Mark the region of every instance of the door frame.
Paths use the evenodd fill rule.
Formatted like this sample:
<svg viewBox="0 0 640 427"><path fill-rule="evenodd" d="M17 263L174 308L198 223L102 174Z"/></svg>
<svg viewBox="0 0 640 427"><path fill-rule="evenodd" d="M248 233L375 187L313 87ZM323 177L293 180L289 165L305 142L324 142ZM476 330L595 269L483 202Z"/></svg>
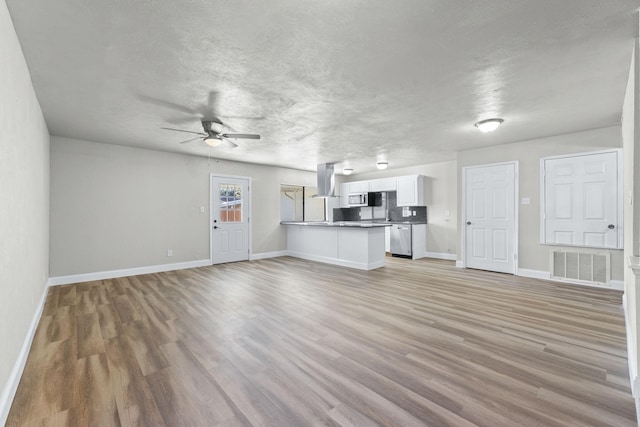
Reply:
<svg viewBox="0 0 640 427"><path fill-rule="evenodd" d="M251 206L251 197L252 177L211 173L209 175L209 213L210 211L209 220L209 248L210 254L209 259L210 265L214 265L213 252L213 244L214 240L213 231L214 220L213 215L214 208L213 205L214 201L213 194L213 177L222 178L244 179L248 181L248 185L247 190L248 194L247 203L247 214L248 236L248 260L251 260L252 254L252 226L251 219L252 213Z"/></svg>
<svg viewBox="0 0 640 427"><path fill-rule="evenodd" d="M462 182L461 211L459 227L461 227L461 246L462 268L467 268L466 251L466 206L466 182L468 170L487 167L513 165L514 169L514 231L513 236L514 258L512 274L517 275L519 268L519 255L518 251L519 237L519 160L509 161L469 166L462 167Z"/></svg>

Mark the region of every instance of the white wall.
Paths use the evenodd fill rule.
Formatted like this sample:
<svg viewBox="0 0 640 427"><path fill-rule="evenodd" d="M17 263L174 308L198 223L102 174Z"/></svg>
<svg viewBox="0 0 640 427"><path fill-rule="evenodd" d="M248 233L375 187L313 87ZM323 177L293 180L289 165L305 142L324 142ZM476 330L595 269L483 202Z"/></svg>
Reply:
<svg viewBox="0 0 640 427"><path fill-rule="evenodd" d="M3 394L0 400L0 425L4 424L10 402L15 391L16 380L22 369L19 357L20 352L44 292L48 276L49 220L49 134L32 85L29 72L5 2L0 3L0 344L0 386Z"/></svg>
<svg viewBox="0 0 640 427"><path fill-rule="evenodd" d="M638 147L640 136L640 97L639 74L640 64L638 39L636 37L625 95L622 118L622 134L624 157L624 227L624 257L640 256L640 209L637 204L640 200L640 151ZM640 367L640 355L638 337L640 329L638 311L640 304L640 295L636 288L639 280L627 265L624 272L624 297L627 334L627 343L631 384L637 409L640 395L640 379L638 375Z"/></svg>
<svg viewBox="0 0 640 427"><path fill-rule="evenodd" d="M540 158L549 156L621 147L621 128L617 126L538 139L460 152L458 154L458 168L462 177L462 167L510 161L519 161L519 198L530 198L531 203L527 205L519 205L519 268L546 272L550 272L550 251L555 247L540 245L540 193L539 178ZM612 272L612 280L623 280L623 254L621 250L611 250ZM462 191L460 182L458 182L458 203L461 203ZM462 232L457 246L461 247ZM458 250L458 259L462 259L462 253ZM584 248L585 252L594 251Z"/></svg>
<svg viewBox="0 0 640 427"><path fill-rule="evenodd" d="M395 169L352 175L340 181L348 182L388 177L419 174L425 176L425 202L427 206L428 223L427 227L427 252L442 254L455 254L457 242L457 172L457 161L448 161L411 167ZM445 216L445 211L449 211L449 217Z"/></svg>
<svg viewBox="0 0 640 427"><path fill-rule="evenodd" d="M209 173L252 177L251 221L252 235L252 255L286 250L286 227L280 225L280 187L281 183L310 186L316 186L316 174L311 172L221 160L63 138L53 136L51 144L51 277L71 275L209 259ZM173 257L167 257L167 249L173 249ZM199 211L201 206L205 206L205 214Z"/></svg>

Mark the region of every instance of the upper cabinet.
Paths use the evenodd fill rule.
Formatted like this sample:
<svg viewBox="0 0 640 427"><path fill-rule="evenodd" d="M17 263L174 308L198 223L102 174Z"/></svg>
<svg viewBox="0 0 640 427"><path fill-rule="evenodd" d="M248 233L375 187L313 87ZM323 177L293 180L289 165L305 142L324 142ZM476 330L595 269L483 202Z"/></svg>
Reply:
<svg viewBox="0 0 640 427"><path fill-rule="evenodd" d="M377 179L369 181L369 191L374 192L385 192L396 191L396 178L389 178Z"/></svg>
<svg viewBox="0 0 640 427"><path fill-rule="evenodd" d="M348 190L349 194L352 194L365 193L370 191L369 186L370 181L358 181L356 182L352 182L348 183L349 187Z"/></svg>
<svg viewBox="0 0 640 427"><path fill-rule="evenodd" d="M396 196L397 200L397 207L408 206L425 206L424 187L424 177L421 175L412 175L408 176L396 177L397 192Z"/></svg>
<svg viewBox="0 0 640 427"><path fill-rule="evenodd" d="M349 183L341 183L339 189L339 196L340 206L341 208L345 208L349 207L348 197L349 195Z"/></svg>
<svg viewBox="0 0 640 427"><path fill-rule="evenodd" d="M371 192L387 192L396 191L397 206L401 207L406 206L425 206L424 181L424 176L420 175L405 176L377 179L374 180L349 182L340 184L340 207L349 207L348 196L351 194L357 194Z"/></svg>

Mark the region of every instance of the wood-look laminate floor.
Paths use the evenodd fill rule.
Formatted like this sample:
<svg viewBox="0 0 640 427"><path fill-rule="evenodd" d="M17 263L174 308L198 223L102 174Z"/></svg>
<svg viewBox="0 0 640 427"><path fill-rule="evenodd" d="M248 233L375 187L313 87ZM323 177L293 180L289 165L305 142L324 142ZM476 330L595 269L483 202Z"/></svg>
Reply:
<svg viewBox="0 0 640 427"><path fill-rule="evenodd" d="M51 288L21 382L8 419L8 426L68 425L73 426L147 425L152 426L466 426L635 426L635 411L628 381L624 323L620 292L547 282L501 274L458 269L447 261L390 259L383 269L365 272L286 257L55 287Z"/></svg>

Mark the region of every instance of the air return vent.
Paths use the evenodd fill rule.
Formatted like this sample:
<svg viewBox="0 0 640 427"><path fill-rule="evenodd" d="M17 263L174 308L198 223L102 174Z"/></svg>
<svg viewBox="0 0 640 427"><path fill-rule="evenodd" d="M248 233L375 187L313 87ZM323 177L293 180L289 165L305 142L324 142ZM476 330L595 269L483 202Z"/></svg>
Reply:
<svg viewBox="0 0 640 427"><path fill-rule="evenodd" d="M574 251L558 250L553 250L551 256L552 271L551 274L552 278L564 280L572 282L585 283L601 286L609 286L610 276L610 253L586 253Z"/></svg>

